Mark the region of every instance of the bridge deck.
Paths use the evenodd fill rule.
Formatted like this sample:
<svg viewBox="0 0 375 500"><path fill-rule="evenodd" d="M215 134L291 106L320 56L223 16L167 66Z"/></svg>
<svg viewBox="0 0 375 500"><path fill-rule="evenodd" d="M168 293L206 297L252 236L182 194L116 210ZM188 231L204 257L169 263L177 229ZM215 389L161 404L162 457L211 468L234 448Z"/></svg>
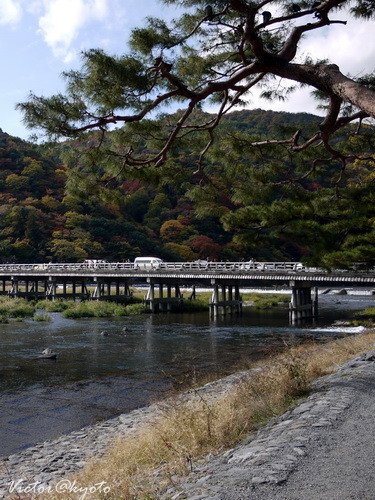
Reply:
<svg viewBox="0 0 375 500"><path fill-rule="evenodd" d="M240 286L246 287L257 286L265 287L282 286L291 288L290 318L292 323L318 316L318 287L375 287L375 271L337 270L330 272L321 269L304 267L301 263L219 262L194 262L192 263L163 263L152 269L142 269L130 263L71 264L67 263L31 264L0 264L0 280L2 287L0 293L16 297L24 296L29 298L40 297L40 285L44 298L53 300L67 294L72 298L81 298L99 300L124 300L131 297L130 284L148 281L149 288L145 301L152 312L161 311L169 311L174 305L183 303L180 285L192 286L194 297L196 284L213 289L210 301L210 315L215 318L219 313L233 313L240 314L242 309L242 299L240 295ZM62 285L62 294L57 292L58 285ZM155 287L159 287L159 298L155 293ZM166 286L166 296L162 295ZM313 296L311 288L315 288ZM88 289L93 287L94 291Z"/></svg>
<svg viewBox="0 0 375 500"><path fill-rule="evenodd" d="M294 281L296 285L305 283L311 286L365 286L370 287L375 285L375 270L364 271L344 270L335 270L330 272L322 269L303 266L299 263L279 262L209 262L203 265L195 262L189 263L175 262L177 263L163 263L156 269L139 269L131 263L103 263L93 266L83 263L15 264L0 264L0 279L44 279L61 278L65 280L74 279L92 279L99 278L105 280L115 279L140 280L170 281L189 284L213 284L212 280L236 282L242 285L254 285L269 286L283 284L291 286Z"/></svg>

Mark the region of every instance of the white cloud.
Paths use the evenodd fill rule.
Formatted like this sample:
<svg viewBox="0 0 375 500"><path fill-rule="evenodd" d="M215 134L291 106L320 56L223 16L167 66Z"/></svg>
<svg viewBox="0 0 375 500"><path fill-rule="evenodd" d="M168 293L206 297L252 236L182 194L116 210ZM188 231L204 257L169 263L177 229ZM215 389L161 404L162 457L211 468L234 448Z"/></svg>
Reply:
<svg viewBox="0 0 375 500"><path fill-rule="evenodd" d="M22 10L20 5L18 1L14 0L1 0L0 5L0 24L2 25L11 24L15 24L21 19L22 15Z"/></svg>
<svg viewBox="0 0 375 500"><path fill-rule="evenodd" d="M307 37L301 44L301 49L315 58L327 58L333 63L337 64L344 73L349 73L354 76L363 72L371 72L375 66L375 46L372 42L375 25L374 21L367 21L350 18L344 13L338 17L342 19L348 19L348 25L334 24L324 30L317 31L312 35Z"/></svg>
<svg viewBox="0 0 375 500"><path fill-rule="evenodd" d="M253 92L249 100L249 105L246 106L247 109L253 109L260 108L266 110L294 112L305 112L319 115L323 114L322 110L317 109L317 101L312 97L311 92L312 89L304 88L298 88L292 93L289 96L285 101L275 99L271 101L260 97L261 89L256 88Z"/></svg>
<svg viewBox="0 0 375 500"><path fill-rule="evenodd" d="M55 55L68 63L75 57L75 52L72 48L73 43L83 27L91 22L104 20L108 13L108 9L107 0L43 0L44 8L44 14L39 20L39 28L45 41L52 49Z"/></svg>

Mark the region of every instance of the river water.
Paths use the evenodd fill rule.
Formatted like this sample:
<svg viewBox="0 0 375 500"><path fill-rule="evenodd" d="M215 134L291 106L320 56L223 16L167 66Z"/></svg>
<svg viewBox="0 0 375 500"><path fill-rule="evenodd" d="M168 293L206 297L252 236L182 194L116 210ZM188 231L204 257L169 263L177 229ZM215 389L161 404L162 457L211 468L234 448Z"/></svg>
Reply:
<svg viewBox="0 0 375 500"><path fill-rule="evenodd" d="M333 321L350 317L354 310L374 305L374 297L344 296L327 296L320 298L320 319L318 324L298 328L289 326L287 306L261 312L245 307L243 317L228 317L211 322L207 313L140 316L112 319L68 320L57 314L51 314L53 321L45 323L30 321L0 325L0 456L5 456L37 443L93 423L139 407L161 397L173 387L181 387L205 374L223 375L244 366L247 362L264 357L274 350L309 339L323 339L334 336L355 333L358 329L329 327ZM58 360L38 360L37 356L48 346L58 353Z"/></svg>

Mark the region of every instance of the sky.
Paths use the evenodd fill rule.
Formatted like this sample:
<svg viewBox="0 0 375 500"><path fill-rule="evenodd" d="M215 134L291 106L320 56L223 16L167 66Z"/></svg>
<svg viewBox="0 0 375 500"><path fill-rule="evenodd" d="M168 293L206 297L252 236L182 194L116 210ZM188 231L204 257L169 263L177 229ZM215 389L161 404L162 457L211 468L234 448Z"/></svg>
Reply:
<svg viewBox="0 0 375 500"><path fill-rule="evenodd" d="M15 104L26 100L31 91L37 95L49 96L64 90L64 82L61 76L62 72L78 68L80 64L80 52L90 48L101 48L112 54L120 54L126 52L128 39L131 28L141 25L146 16L157 16L172 19L177 13L174 7L167 7L156 0L0 0L0 58L2 70L0 80L0 127L4 132L26 139L33 133L23 125L21 113L15 109ZM375 67L374 21L350 20L347 26L335 24L323 30L313 32L302 41L301 46L302 54L322 59L327 58L339 65L342 71L356 77L373 71ZM305 89L297 92L286 102L271 102L259 99L259 94L255 92L248 107L278 110L316 112L314 101L309 97L309 91ZM343 20L350 18L343 12L334 17Z"/></svg>

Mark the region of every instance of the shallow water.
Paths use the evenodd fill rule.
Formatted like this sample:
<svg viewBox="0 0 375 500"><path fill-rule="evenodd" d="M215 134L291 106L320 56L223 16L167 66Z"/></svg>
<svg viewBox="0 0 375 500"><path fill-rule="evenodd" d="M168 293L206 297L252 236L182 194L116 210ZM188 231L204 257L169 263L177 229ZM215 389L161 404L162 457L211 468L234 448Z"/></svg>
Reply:
<svg viewBox="0 0 375 500"><path fill-rule="evenodd" d="M180 386L205 373L225 374L251 360L262 358L274 349L313 338L322 338L357 333L351 329L329 327L334 320L350 317L352 311L374 303L374 297L322 296L320 303L320 320L318 324L300 328L288 326L288 312L286 307L264 312L245 309L243 316L209 322L208 313L195 314L142 316L113 319L68 320L52 313L53 321L48 323L30 321L0 325L1 352L0 359L0 456L15 452L40 441L48 439L92 423L141 406L161 396L173 386ZM48 346L58 353L58 360L38 360L37 357Z"/></svg>

